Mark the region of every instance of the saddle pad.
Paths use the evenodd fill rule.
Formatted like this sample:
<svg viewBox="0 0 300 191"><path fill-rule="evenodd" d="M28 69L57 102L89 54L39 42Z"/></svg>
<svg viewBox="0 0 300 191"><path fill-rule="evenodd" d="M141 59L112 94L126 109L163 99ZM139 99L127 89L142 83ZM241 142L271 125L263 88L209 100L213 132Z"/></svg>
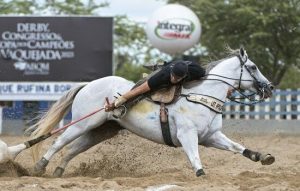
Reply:
<svg viewBox="0 0 300 191"><path fill-rule="evenodd" d="M171 88L166 88L159 90L155 92L151 95L151 99L156 102L167 103L165 104L170 103L173 101L175 94L176 90L176 86L175 85L173 86L169 87Z"/></svg>

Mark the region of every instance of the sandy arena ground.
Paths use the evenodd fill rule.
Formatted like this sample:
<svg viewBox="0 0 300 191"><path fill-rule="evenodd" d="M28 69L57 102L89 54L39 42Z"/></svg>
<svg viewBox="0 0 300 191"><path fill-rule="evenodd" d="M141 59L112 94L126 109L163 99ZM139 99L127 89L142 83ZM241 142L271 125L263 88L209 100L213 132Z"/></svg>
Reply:
<svg viewBox="0 0 300 191"><path fill-rule="evenodd" d="M263 166L259 163L253 162L241 155L219 150L212 148L199 147L202 161L206 175L202 177L196 177L186 157L181 148L170 148L166 146L160 145L138 137L124 130L119 135L112 139L95 146L86 152L76 157L70 164L62 178L51 178L52 173L59 161L61 153L57 154L56 156L48 166L46 174L42 177L24 176L18 176L26 173L26 168L30 174L34 164L31 158L30 151L26 150L18 156L15 163L11 163L0 164L0 190L20 191L53 190L57 191L66 190L111 190L153 191L172 190L178 191L185 190L207 190L211 191L222 190L242 190L247 191L258 190L262 191L271 190L300 190L300 140L299 136L289 136L277 133L270 135L254 136L228 135L234 140L253 150L263 151L271 153L276 159L275 163L270 166ZM20 137L4 136L0 136L1 139L10 145L14 145L23 142L24 138ZM45 141L44 150L50 145L53 139Z"/></svg>

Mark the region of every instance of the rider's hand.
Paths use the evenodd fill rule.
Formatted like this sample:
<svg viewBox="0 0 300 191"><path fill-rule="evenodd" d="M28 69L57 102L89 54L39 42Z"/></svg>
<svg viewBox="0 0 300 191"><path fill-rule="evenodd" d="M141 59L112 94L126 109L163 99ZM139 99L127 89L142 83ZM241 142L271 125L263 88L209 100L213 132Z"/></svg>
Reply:
<svg viewBox="0 0 300 191"><path fill-rule="evenodd" d="M114 103L110 103L112 104L105 104L104 108L105 112L113 111L115 108L115 107Z"/></svg>
<svg viewBox="0 0 300 191"><path fill-rule="evenodd" d="M105 111L107 112L112 111L116 108L125 103L127 100L124 96L121 96L119 97L112 103L111 104L107 102L104 107Z"/></svg>
<svg viewBox="0 0 300 191"><path fill-rule="evenodd" d="M117 98L114 102L114 106L117 107L118 107L126 102L128 100L123 96L121 96Z"/></svg>

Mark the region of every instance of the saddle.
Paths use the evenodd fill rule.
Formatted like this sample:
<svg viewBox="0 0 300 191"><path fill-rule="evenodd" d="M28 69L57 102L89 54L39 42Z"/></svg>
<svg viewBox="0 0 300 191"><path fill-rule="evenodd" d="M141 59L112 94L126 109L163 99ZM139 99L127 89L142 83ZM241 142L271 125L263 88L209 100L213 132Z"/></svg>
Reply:
<svg viewBox="0 0 300 191"><path fill-rule="evenodd" d="M175 146L172 141L169 125L168 116L168 110L166 107L166 105L170 104L176 101L179 96L181 92L182 84L180 83L170 87L161 89L156 91L140 95L136 97L131 100L129 100L124 104L124 108L126 108L123 115L125 115L127 109L132 107L139 102L144 99L146 99L160 105L160 120L163 138L165 143L170 146L175 147ZM132 89L133 89L144 83L146 81L152 76L159 72L163 66L162 62L157 64L152 65L148 65L144 66L145 68L152 70L152 71L149 75L147 74L143 74L143 78L136 83L133 87Z"/></svg>
<svg viewBox="0 0 300 191"><path fill-rule="evenodd" d="M153 92L150 97L153 102L163 103L165 104L169 104L173 102L176 98L176 93L180 91L180 86L175 85L168 88L166 88Z"/></svg>
<svg viewBox="0 0 300 191"><path fill-rule="evenodd" d="M156 91L144 94L141 95L136 97L131 100L129 100L124 104L126 108L130 108L139 102L144 99L146 99L153 102L153 103L158 104L161 106L161 111L163 110L167 110L165 107L165 106L174 102L177 101L178 98L181 92L182 86L182 84L177 84L170 87L161 89ZM140 81L132 88L135 88L143 83L143 82L148 79L144 79ZM167 111L165 111L163 115L167 115Z"/></svg>

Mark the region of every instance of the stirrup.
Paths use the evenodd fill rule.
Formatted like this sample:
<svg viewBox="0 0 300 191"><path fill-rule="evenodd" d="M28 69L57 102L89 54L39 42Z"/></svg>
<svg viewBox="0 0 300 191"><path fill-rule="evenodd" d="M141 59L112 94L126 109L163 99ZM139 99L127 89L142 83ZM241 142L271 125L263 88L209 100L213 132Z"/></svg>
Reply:
<svg viewBox="0 0 300 191"><path fill-rule="evenodd" d="M126 106L122 105L120 106L119 107L114 109L112 112L112 116L117 119L120 119L124 117L127 112L127 110Z"/></svg>

